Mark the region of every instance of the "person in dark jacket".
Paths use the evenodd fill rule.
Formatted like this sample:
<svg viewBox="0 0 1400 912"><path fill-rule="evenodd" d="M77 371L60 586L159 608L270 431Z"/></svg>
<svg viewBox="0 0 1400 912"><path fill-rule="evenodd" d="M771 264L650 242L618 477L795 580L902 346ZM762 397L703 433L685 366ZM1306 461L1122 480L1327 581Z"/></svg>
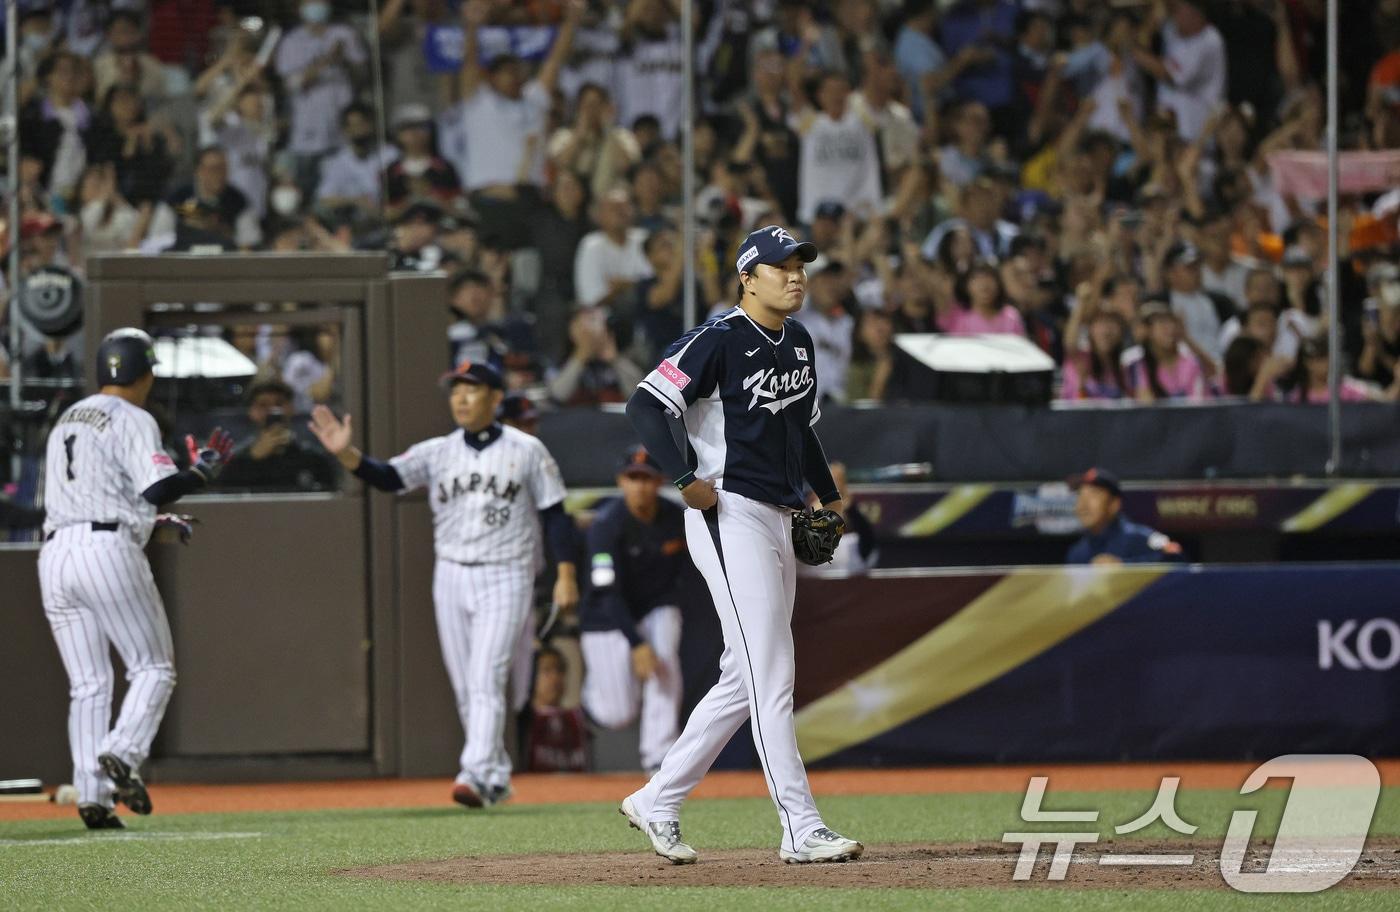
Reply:
<svg viewBox="0 0 1400 912"><path fill-rule="evenodd" d="M641 714L640 747L642 768L655 769L678 736L683 691L679 655L681 628L681 581L688 563L682 507L658 496L663 477L659 466L643 447L627 450L616 477L623 495L602 505L587 533L591 585L580 609L581 646L586 672L581 695L584 708L594 722L606 728L623 728Z"/></svg>
<svg viewBox="0 0 1400 912"><path fill-rule="evenodd" d="M119 83L108 90L103 100L99 116L95 120L87 141L89 163L110 163L114 164L118 189L125 199L136 205L159 200L163 195L174 163L165 134L148 121L143 99L133 88Z"/></svg>
<svg viewBox="0 0 1400 912"><path fill-rule="evenodd" d="M45 58L38 68L38 81L43 87L43 93L30 99L21 109L19 117L19 133L23 154L42 162L41 182L55 196L66 197L77 183L86 165L88 137L94 116L80 95L80 58L70 52L60 51Z"/></svg>
<svg viewBox="0 0 1400 912"><path fill-rule="evenodd" d="M1130 521L1122 512L1122 494L1120 482L1114 474L1101 468L1093 468L1070 481L1079 493L1074 512L1087 531L1071 548L1065 561L1069 564L1119 565L1129 563L1179 562L1185 559L1180 545L1163 533Z"/></svg>
<svg viewBox="0 0 1400 912"><path fill-rule="evenodd" d="M220 487L226 489L251 489L261 491L326 491L338 489L337 466L317 450L306 447L297 441L291 430L293 390L281 381L271 380L252 385L247 396L249 421L256 430L256 435L239 445L232 455L219 479Z"/></svg>

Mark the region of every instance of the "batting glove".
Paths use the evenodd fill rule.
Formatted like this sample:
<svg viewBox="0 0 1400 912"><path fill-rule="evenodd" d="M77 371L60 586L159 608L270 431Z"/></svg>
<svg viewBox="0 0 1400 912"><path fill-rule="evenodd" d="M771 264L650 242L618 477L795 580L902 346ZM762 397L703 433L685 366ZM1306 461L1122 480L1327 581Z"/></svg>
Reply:
<svg viewBox="0 0 1400 912"><path fill-rule="evenodd" d="M177 530L182 544L187 545L191 540L193 533L193 525L199 523L198 519L192 515L168 513L158 515L155 522L156 528L167 528Z"/></svg>
<svg viewBox="0 0 1400 912"><path fill-rule="evenodd" d="M220 428L215 428L204 447L199 447L193 435L187 435L185 441L190 463L190 469L203 477L207 485L214 480L227 462L232 451L234 443L233 438Z"/></svg>

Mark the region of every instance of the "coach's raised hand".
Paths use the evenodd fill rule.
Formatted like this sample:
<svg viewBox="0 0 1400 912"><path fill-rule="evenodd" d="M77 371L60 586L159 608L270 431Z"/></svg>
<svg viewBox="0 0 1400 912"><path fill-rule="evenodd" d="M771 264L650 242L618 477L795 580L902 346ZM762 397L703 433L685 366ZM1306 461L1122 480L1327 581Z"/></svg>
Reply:
<svg viewBox="0 0 1400 912"><path fill-rule="evenodd" d="M338 460L347 470L354 471L361 461L362 455L359 450L351 445L353 433L351 416L347 413L342 420L337 418L330 408L324 405L316 405L313 409L308 427L327 451L336 456Z"/></svg>
<svg viewBox="0 0 1400 912"><path fill-rule="evenodd" d="M342 422L327 406L318 404L314 406L308 427L327 450L336 456L349 447L352 437L352 418L347 412Z"/></svg>

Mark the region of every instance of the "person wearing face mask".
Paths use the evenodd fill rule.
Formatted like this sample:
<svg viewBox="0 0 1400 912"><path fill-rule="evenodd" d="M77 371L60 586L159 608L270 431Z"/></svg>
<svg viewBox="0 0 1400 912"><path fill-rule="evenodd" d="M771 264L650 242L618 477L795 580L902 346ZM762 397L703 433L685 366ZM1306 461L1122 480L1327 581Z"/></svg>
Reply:
<svg viewBox="0 0 1400 912"><path fill-rule="evenodd" d="M330 21L332 7L328 0L302 0L299 7L302 24L286 35L277 47L275 67L285 86L291 102L291 121L288 147L293 156L296 182L304 197L312 195L316 187L321 160L341 143L339 115L354 98L353 80L366 61L365 51L354 30L347 25Z"/></svg>
<svg viewBox="0 0 1400 912"><path fill-rule="evenodd" d="M51 12L45 7L33 7L19 10L19 54L21 84L29 84L37 78L39 66L54 44L56 38Z"/></svg>
<svg viewBox="0 0 1400 912"><path fill-rule="evenodd" d="M341 128L346 141L340 150L322 162L320 179L316 192L316 205L325 209L338 209L342 207L354 207L364 214L371 214L378 209L381 199L380 172L398 158L396 148L378 148L372 109L364 103L356 102L346 107L341 117Z"/></svg>
<svg viewBox="0 0 1400 912"><path fill-rule="evenodd" d="M296 186L293 176L285 171L273 171L274 182L268 194L269 217L275 220L282 221L296 220L302 213L302 197L300 189Z"/></svg>
<svg viewBox="0 0 1400 912"><path fill-rule="evenodd" d="M391 209L398 209L414 198L430 197L446 207L452 207L463 193L456 169L436 152L434 145L432 113L425 104L405 104L397 110L394 119L394 135L399 157L388 169L387 178L388 203Z"/></svg>

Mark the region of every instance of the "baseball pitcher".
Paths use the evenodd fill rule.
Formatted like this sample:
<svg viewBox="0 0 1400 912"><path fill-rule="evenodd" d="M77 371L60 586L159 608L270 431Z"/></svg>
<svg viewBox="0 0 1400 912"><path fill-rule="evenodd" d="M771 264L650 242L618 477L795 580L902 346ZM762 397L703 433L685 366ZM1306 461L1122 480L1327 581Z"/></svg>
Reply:
<svg viewBox="0 0 1400 912"><path fill-rule="evenodd" d="M671 345L628 402L627 413L645 446L680 490L686 503L685 530L691 558L704 576L719 615L725 644L719 681L694 709L683 731L648 784L622 801L621 812L648 836L656 852L674 863L694 863L697 853L680 838L679 808L739 726L748 720L782 829L779 857L790 864L858 859L864 846L827 828L817 811L796 742L793 715L795 656L791 628L797 560L818 563L830 560L843 527L839 494L813 426L819 420L813 342L805 327L789 316L803 306L807 264L818 255L812 243L800 243L778 225L753 231L740 247L736 265L743 291L739 305L693 329ZM689 449L684 456L673 441L667 416L682 419ZM805 513L805 486L813 488L824 508Z"/></svg>

